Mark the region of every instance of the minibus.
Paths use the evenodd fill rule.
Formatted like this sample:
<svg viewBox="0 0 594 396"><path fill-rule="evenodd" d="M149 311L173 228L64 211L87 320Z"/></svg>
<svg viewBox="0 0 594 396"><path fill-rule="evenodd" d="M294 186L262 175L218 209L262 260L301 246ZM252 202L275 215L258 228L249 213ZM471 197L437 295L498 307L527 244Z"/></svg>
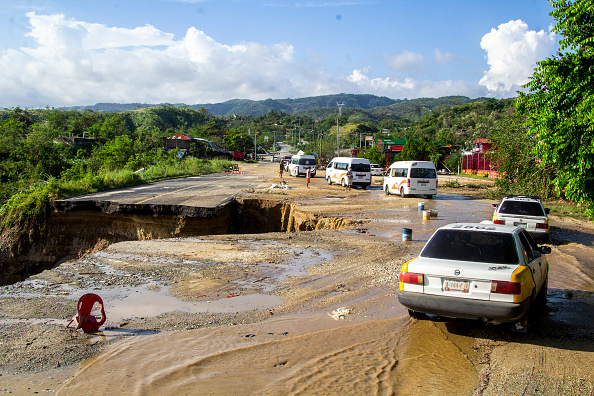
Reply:
<svg viewBox="0 0 594 396"><path fill-rule="evenodd" d="M402 197L406 197L412 195L424 195L430 200L437 192L437 172L434 163L429 161L398 161L389 166L384 178L383 189L387 195L394 194L398 194Z"/></svg>

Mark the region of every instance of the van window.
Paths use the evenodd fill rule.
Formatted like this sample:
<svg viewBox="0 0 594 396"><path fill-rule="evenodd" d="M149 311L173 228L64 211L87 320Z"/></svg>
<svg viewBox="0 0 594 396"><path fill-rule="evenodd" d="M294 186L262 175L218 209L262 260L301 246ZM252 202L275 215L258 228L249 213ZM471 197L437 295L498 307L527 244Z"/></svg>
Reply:
<svg viewBox="0 0 594 396"><path fill-rule="evenodd" d="M335 166L336 169L343 170L348 170L348 164L344 163L336 163Z"/></svg>
<svg viewBox="0 0 594 396"><path fill-rule="evenodd" d="M360 163L356 164L353 164L351 165L352 169L352 171L357 172L370 172L371 170L370 164Z"/></svg>
<svg viewBox="0 0 594 396"><path fill-rule="evenodd" d="M407 177L408 175L408 169L406 168L393 168L392 171L392 177Z"/></svg>
<svg viewBox="0 0 594 396"><path fill-rule="evenodd" d="M333 167L333 163L331 161L327 166L327 168L332 168Z"/></svg>
<svg viewBox="0 0 594 396"><path fill-rule="evenodd" d="M436 170L431 168L411 168L411 178L436 178Z"/></svg>
<svg viewBox="0 0 594 396"><path fill-rule="evenodd" d="M315 159L307 158L299 158L298 162L300 166L301 165L314 165L316 164L316 160Z"/></svg>

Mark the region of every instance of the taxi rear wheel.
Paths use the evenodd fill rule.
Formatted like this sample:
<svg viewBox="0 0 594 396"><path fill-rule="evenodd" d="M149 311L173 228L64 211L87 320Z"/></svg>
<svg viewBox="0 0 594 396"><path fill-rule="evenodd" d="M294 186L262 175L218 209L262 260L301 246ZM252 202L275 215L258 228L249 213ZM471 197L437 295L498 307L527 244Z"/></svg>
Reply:
<svg viewBox="0 0 594 396"><path fill-rule="evenodd" d="M428 318L427 317L427 315L421 312L415 311L409 309L408 312L410 317L416 319L420 320Z"/></svg>
<svg viewBox="0 0 594 396"><path fill-rule="evenodd" d="M543 310L546 306L547 302L548 280L548 273L547 275L540 290L534 299L533 303L534 305L534 309L539 310Z"/></svg>
<svg viewBox="0 0 594 396"><path fill-rule="evenodd" d="M404 189L405 188L401 187L400 192L400 196L403 198L407 197L406 196L405 191L404 193Z"/></svg>

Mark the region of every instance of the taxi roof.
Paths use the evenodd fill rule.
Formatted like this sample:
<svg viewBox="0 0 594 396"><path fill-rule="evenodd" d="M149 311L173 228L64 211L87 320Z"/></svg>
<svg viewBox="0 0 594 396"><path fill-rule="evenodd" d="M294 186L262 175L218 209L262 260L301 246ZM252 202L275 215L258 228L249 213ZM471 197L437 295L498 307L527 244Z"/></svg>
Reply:
<svg viewBox="0 0 594 396"><path fill-rule="evenodd" d="M490 222L486 223L453 223L442 226L437 230L446 229L464 230L475 231L485 231L505 233L513 233L520 227L502 225L498 224L494 224Z"/></svg>

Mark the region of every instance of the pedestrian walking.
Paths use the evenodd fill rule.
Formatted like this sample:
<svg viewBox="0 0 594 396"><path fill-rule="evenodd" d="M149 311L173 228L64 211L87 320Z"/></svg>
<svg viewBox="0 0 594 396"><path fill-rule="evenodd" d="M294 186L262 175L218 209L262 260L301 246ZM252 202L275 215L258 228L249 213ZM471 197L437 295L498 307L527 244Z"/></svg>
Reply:
<svg viewBox="0 0 594 396"><path fill-rule="evenodd" d="M280 163L279 172L278 170L279 176L282 180L283 176L284 166L284 161L281 161Z"/></svg>
<svg viewBox="0 0 594 396"><path fill-rule="evenodd" d="M346 174L345 183L346 184L345 189L346 191L350 191L351 189L352 184L353 180L353 176L352 167L349 167L349 169Z"/></svg>
<svg viewBox="0 0 594 396"><path fill-rule="evenodd" d="M306 171L306 185L308 189L309 187L311 171L311 168L307 168Z"/></svg>

